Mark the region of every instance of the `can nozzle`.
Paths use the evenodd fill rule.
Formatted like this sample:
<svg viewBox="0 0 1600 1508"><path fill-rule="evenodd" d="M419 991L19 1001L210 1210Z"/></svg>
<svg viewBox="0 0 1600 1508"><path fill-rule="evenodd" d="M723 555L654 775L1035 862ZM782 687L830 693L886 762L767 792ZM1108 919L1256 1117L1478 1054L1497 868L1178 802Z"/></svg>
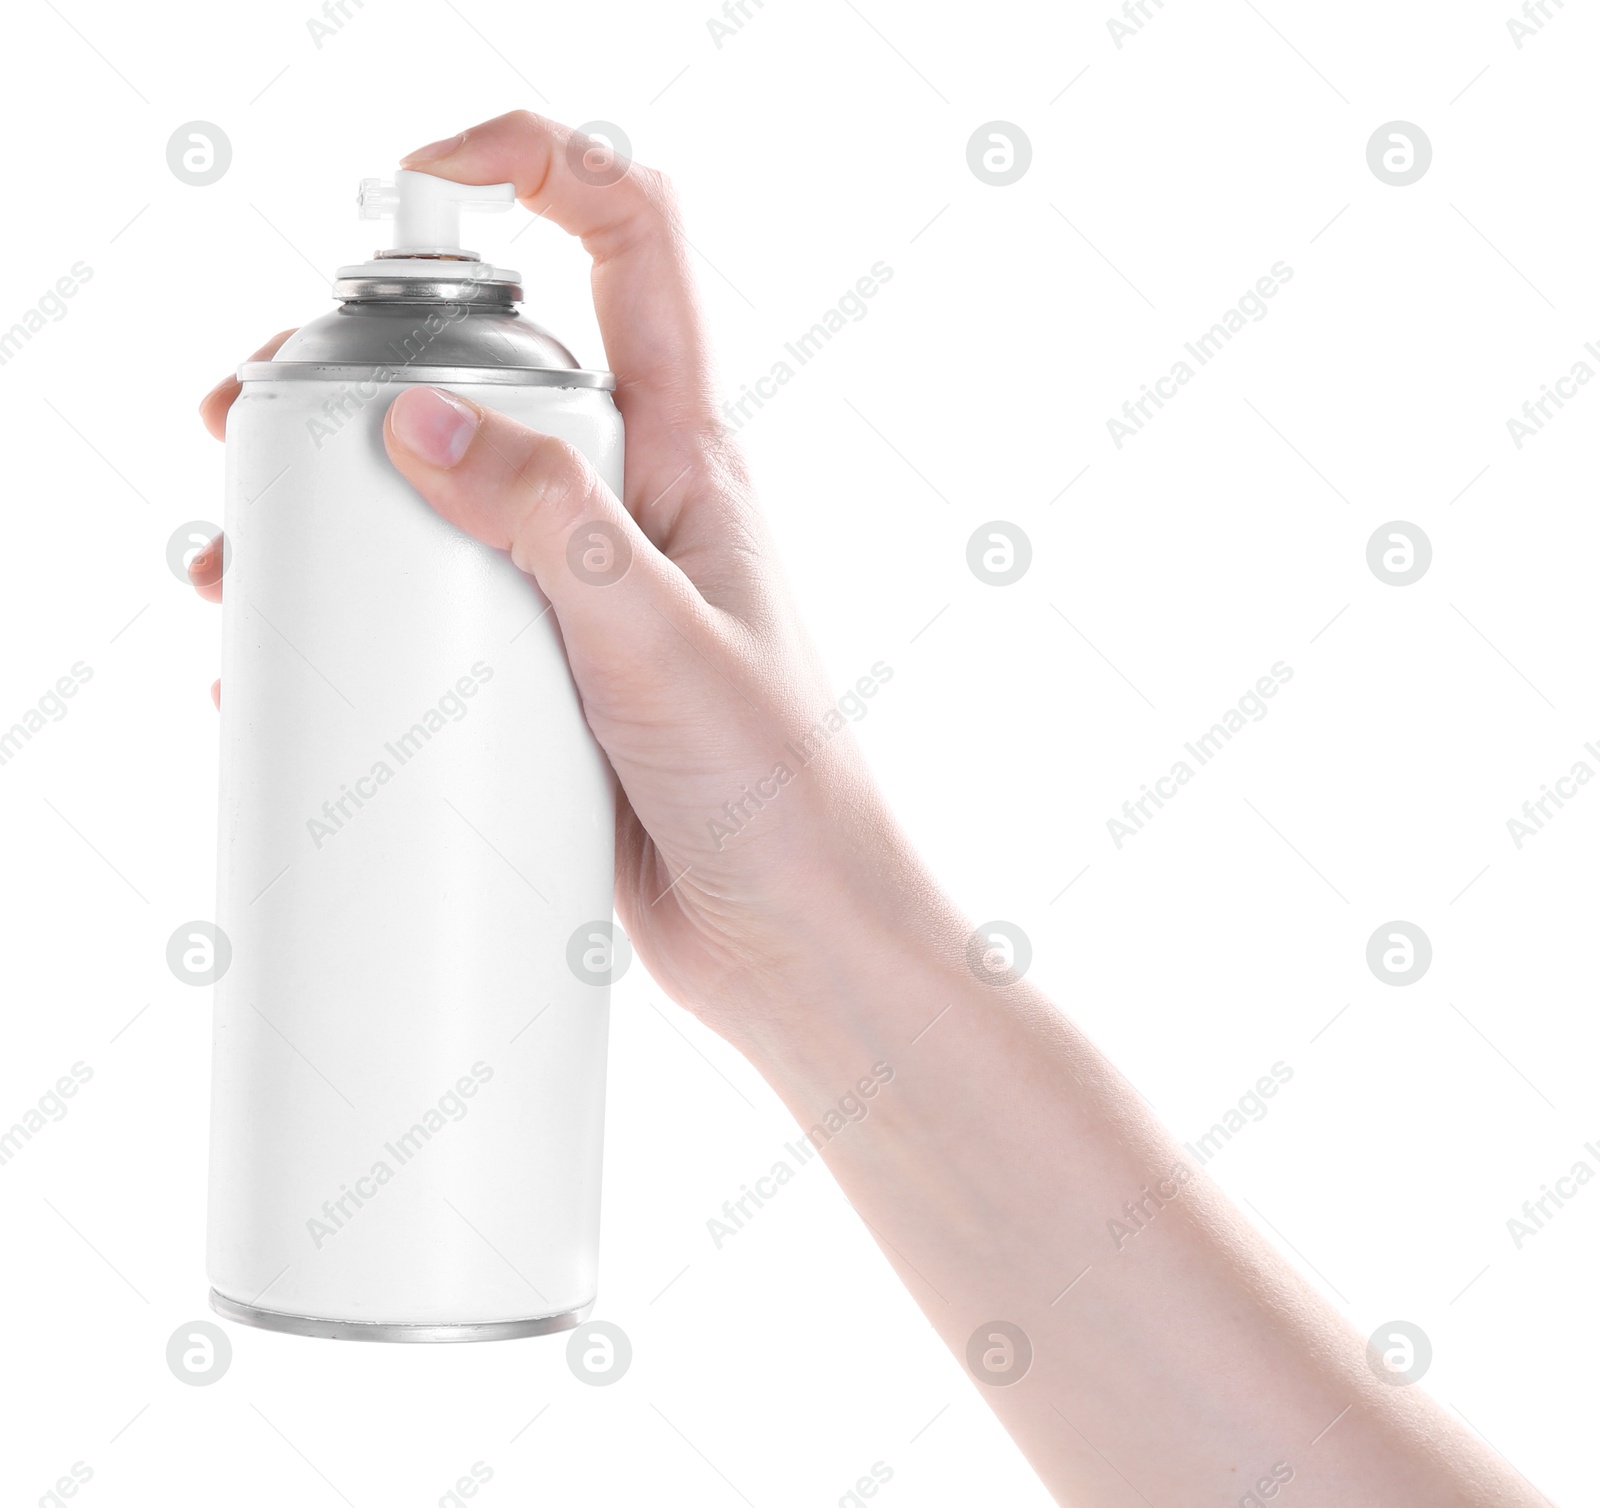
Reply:
<svg viewBox="0 0 1600 1508"><path fill-rule="evenodd" d="M398 170L392 184L374 178L362 180L358 197L360 217L365 221L394 217L394 247L376 253L379 258L435 257L466 260L475 259L477 254L460 248L460 214L463 208L499 212L508 209L515 200L514 184L469 185L411 170Z"/></svg>

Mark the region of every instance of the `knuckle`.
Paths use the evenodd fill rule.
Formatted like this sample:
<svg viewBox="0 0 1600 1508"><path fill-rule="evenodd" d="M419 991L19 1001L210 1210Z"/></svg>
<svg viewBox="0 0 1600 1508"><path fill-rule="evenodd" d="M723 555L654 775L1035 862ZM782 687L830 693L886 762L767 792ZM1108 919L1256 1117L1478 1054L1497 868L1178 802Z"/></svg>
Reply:
<svg viewBox="0 0 1600 1508"><path fill-rule="evenodd" d="M627 197L619 201L619 213L609 235L609 252L616 254L665 237L669 243L676 241L681 234L681 218L675 192L669 179L658 170L633 163L616 187Z"/></svg>
<svg viewBox="0 0 1600 1508"><path fill-rule="evenodd" d="M533 571L550 592L554 581L591 587L611 585L626 575L633 558L631 526L589 461L571 445L552 436L541 436L529 460L531 470L538 469L533 495L525 501L523 542L540 555L544 572ZM525 570L532 564L517 558L515 547L512 558Z"/></svg>
<svg viewBox="0 0 1600 1508"><path fill-rule="evenodd" d="M586 458L572 446L557 437L540 434L532 440L522 469L524 516L537 514L545 527L563 535L594 509L598 478Z"/></svg>
<svg viewBox="0 0 1600 1508"><path fill-rule="evenodd" d="M657 169L634 164L632 169L641 197L665 217L676 218L678 199L676 189L671 179L664 173Z"/></svg>

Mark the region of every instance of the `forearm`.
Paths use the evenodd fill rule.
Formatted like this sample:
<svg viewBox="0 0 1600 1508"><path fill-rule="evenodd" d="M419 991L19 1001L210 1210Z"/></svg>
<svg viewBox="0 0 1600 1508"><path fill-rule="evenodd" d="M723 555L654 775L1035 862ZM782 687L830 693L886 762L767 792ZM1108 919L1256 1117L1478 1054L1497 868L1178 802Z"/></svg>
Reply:
<svg viewBox="0 0 1600 1508"><path fill-rule="evenodd" d="M1295 1505L1516 1505L1544 1500L1416 1388L1381 1381L1369 1367L1364 1342L1286 1265L1163 1131L1146 1105L1097 1050L1026 981L997 988L982 984L967 964L960 927L937 900L907 901L900 894L886 913L857 898L816 947L817 965L786 1010L760 1011L740 1043L805 1128L819 1127L822 1155L923 1310L965 1366L971 1337L997 1319L1019 1327L1033 1350L1026 1374L1004 1386L1004 1342L979 1341L978 1353L1001 1348L999 1374L977 1365L981 1391L1058 1498L1082 1504L1130 1502L1129 1483L1152 1502L1282 1501ZM831 1133L827 1117L850 1094L867 1110ZM882 1064L893 1076L865 1098L859 1087ZM1272 1493L1245 1498L1264 1477Z"/></svg>
<svg viewBox="0 0 1600 1508"><path fill-rule="evenodd" d="M844 724L894 671L881 661L842 698L826 680L773 562L743 461L718 417L714 380L673 195L659 175L630 167L601 183L577 166L598 143L519 111L423 149L405 165L471 185L513 182L524 205L581 237L595 259L596 305L627 431L626 494L613 496L584 455L461 396L412 387L387 412L383 443L400 474L451 524L513 558L550 599L587 720L619 779L618 906L641 958L661 985L749 1055L793 1110L937 1328L964 1361L971 1336L1000 1320L1026 1335L1032 1362L1007 1385L982 1389L1054 1492L1082 1503L1126 1504L1132 1486L1152 1504L1240 1503L1263 1478L1291 1507L1530 1505L1537 1496L1413 1388L1389 1386L1368 1367L1364 1346L1182 1157L1133 1090L1030 984L985 985L967 964L967 928L929 882L878 801ZM617 545L624 568L600 590L571 550L597 534ZM207 406L214 432L239 386L230 383ZM1131 1240L1113 1237L1112 1220L1133 1224Z"/></svg>

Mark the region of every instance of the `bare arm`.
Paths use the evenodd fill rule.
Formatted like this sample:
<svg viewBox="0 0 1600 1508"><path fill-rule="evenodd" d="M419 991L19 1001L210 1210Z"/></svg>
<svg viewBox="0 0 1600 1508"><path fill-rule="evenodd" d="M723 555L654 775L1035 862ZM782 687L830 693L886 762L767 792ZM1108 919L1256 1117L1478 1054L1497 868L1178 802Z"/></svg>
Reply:
<svg viewBox="0 0 1600 1508"><path fill-rule="evenodd" d="M1521 1505L1545 1500L1419 1389L1376 1373L1363 1340L1292 1271L1166 1133L1137 1094L1061 1013L1025 982L985 987L970 972L954 920L918 901L864 916L828 955L849 962L800 990L802 1009L739 1042L805 1127L817 1126L871 1064L890 1064L894 1076L871 1097L865 1117L823 1142L823 1156L913 1295L1058 1500L1075 1504L1180 1503L1329 1505Z"/></svg>
<svg viewBox="0 0 1600 1508"><path fill-rule="evenodd" d="M741 457L719 421L716 388L673 199L661 177L637 166L616 173L562 126L518 112L412 155L407 164L470 183L514 181L523 204L581 237L594 260L594 295L627 429L627 496L616 499L570 447L438 390L410 389L394 401L385 424L390 459L441 514L533 575L554 606L589 722L619 777L617 907L640 954L662 986L745 1053L785 1100L927 1314L1058 1499L1079 1504L1264 1504L1279 1499L1300 1508L1531 1505L1541 1497L1416 1389L1379 1378L1362 1343L1186 1159L1115 1070L1026 979L1014 979L943 898L904 840L864 768L780 577ZM606 531L630 562L621 579L596 587L568 565L570 544ZM220 594L220 554L214 547L193 565L202 592ZM216 434L239 388L225 381L202 407Z"/></svg>

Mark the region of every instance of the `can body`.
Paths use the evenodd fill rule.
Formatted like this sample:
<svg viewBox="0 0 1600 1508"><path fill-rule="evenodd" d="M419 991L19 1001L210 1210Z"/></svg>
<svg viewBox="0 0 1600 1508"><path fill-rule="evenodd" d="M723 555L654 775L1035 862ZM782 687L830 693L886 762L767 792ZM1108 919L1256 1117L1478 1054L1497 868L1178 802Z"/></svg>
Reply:
<svg viewBox="0 0 1600 1508"><path fill-rule="evenodd" d="M475 1339L569 1327L595 1297L608 993L568 965L570 940L610 924L614 828L613 777L585 722L547 600L510 560L441 520L395 471L383 450L382 417L407 377L327 369L246 383L229 417L221 716L218 918L232 957L216 986L208 1263L215 1307L237 1319L308 1333L380 1339ZM553 382L440 384L574 444L621 494L622 424L607 392Z"/></svg>

